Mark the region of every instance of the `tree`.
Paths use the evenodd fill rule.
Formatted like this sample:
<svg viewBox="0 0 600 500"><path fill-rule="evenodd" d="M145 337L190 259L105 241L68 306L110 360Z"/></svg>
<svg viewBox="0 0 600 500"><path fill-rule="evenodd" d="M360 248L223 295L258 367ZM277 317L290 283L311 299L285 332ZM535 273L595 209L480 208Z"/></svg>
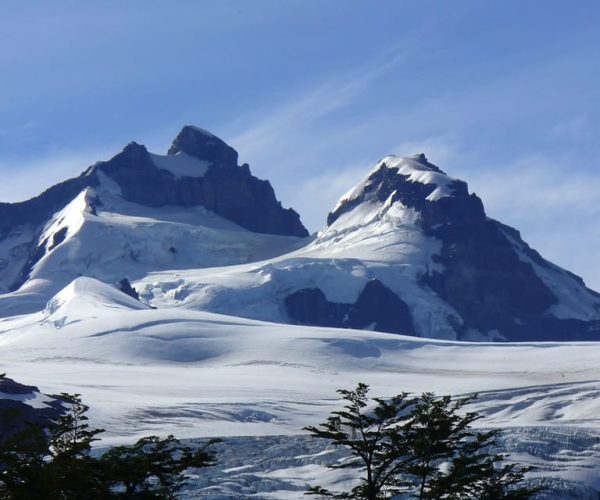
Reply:
<svg viewBox="0 0 600 500"><path fill-rule="evenodd" d="M51 480L47 483L54 495L70 498L106 498L108 494L108 485L98 469L96 459L91 456L92 443L99 440L96 436L104 432L104 429L93 429L89 427L87 414L89 407L83 404L79 394L60 393L60 398L66 407L66 412L55 419L49 427L48 431L48 454L46 466L47 474L51 476Z"/></svg>
<svg viewBox="0 0 600 500"><path fill-rule="evenodd" d="M67 411L44 426L31 422L0 442L0 499L22 500L36 499L87 500L116 498L173 499L185 482L184 472L191 467L200 468L214 464L214 455L206 449L214 440L201 449L194 449L182 445L172 436L162 439L156 436L144 437L133 445L113 448L97 458L91 454L92 444L103 430L90 428L86 414L89 408L81 402L80 395L60 394Z"/></svg>
<svg viewBox="0 0 600 500"><path fill-rule="evenodd" d="M21 425L18 429L0 442L0 499L14 499L43 498L47 489L47 480L48 476L45 461L48 450L47 436L42 428L36 425ZM16 422L20 413L12 411L4 416L3 421ZM16 424L10 424L15 429Z"/></svg>
<svg viewBox="0 0 600 500"><path fill-rule="evenodd" d="M119 498L170 499L175 498L177 493L185 485L184 471L190 468L203 468L214 464L214 455L207 451L207 447L218 440L210 440L203 448L194 450L190 447L182 446L179 441L171 435L165 439L161 439L156 436L144 437L131 446L120 446L112 448L103 455L100 460L100 466L111 483L114 497Z"/></svg>
<svg viewBox="0 0 600 500"><path fill-rule="evenodd" d="M478 432L471 429L471 424L482 417L475 413L462 410L474 397L455 400L448 396L437 398L432 393L426 393L417 398L409 398L403 393L389 400L367 397L369 387L361 382L354 391L338 390L346 402L343 410L333 412L326 422L317 427L305 427L314 437L327 439L350 450L353 459L331 467L355 467L365 469L359 484L349 492L333 493L319 486L311 488L308 494L344 499L382 500L401 494L421 499L529 499L537 490L519 486L527 469L513 464L501 464L507 456L490 452L495 447L498 431Z"/></svg>
<svg viewBox="0 0 600 500"><path fill-rule="evenodd" d="M38 423L29 422L0 443L0 498L15 499L44 498L106 498L106 489L103 485L93 460L90 456L91 444L102 430L91 430L87 423L87 406L82 404L79 395L60 394L60 398L66 407L66 412L43 426ZM19 415L14 413L11 418L18 419Z"/></svg>
<svg viewBox="0 0 600 500"><path fill-rule="evenodd" d="M310 426L305 428L315 437L329 439L335 444L349 448L354 456L353 460L332 466L336 468L355 467L364 466L366 472L359 485L348 493L334 494L319 487L312 488L311 493L338 498L352 498L373 500L383 498L383 491L395 491L405 485L399 478L399 474L409 462L408 449L405 442L399 439L395 429L406 417L406 410L414 403L403 393L389 400L373 399L378 405L370 412L365 412L368 402L368 386L360 382L354 391L342 390L337 391L346 402L343 410L335 411L320 428Z"/></svg>
<svg viewBox="0 0 600 500"><path fill-rule="evenodd" d="M482 431L474 431L470 425L483 417L475 412L464 412L463 408L477 396L472 396L453 400L449 395L437 398L431 393L424 393L415 402L403 430L413 458L406 471L418 488L417 499L487 499L492 500L529 498L539 490L519 486L529 468L510 463L501 464L508 456L491 451L496 447L500 430Z"/></svg>

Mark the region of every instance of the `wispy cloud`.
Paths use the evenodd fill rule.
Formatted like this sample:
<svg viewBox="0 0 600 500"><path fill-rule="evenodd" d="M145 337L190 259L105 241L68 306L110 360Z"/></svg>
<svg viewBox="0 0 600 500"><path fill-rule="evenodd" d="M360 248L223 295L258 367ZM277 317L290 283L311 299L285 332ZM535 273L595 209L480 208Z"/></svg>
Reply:
<svg viewBox="0 0 600 500"><path fill-rule="evenodd" d="M279 145L308 127L313 123L348 104L371 85L375 81L380 78L404 59L408 51L403 45L397 45L385 51L380 57L359 69L346 74L332 76L319 84L290 100L284 102L265 112L266 116L252 123L245 129L233 136L230 141L239 151L251 158L264 151L278 149Z"/></svg>
<svg viewBox="0 0 600 500"><path fill-rule="evenodd" d="M578 169L570 163L571 159L564 157L549 158L541 155L530 155L516 160L508 164L482 164L477 168L470 167L461 172L462 176L468 178L471 189L477 192L484 198L488 211L522 219L544 217L559 218L581 216L600 216L600 206L594 202L600 191L600 172Z"/></svg>

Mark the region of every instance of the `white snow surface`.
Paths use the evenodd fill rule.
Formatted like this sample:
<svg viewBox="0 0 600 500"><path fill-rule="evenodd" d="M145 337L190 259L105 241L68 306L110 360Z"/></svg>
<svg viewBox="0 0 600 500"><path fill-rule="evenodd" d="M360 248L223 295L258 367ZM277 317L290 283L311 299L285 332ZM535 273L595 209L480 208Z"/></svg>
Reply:
<svg viewBox="0 0 600 500"><path fill-rule="evenodd" d="M158 168L166 170L172 173L178 178L185 177L203 177L211 163L207 161L196 158L181 152L174 155L160 155L150 153L151 160Z"/></svg>
<svg viewBox="0 0 600 500"><path fill-rule="evenodd" d="M217 436L256 436L259 441L241 440L246 455L255 447L280 450L277 463L263 455L264 464L248 476L236 468L234 457L220 465L218 471L233 480L227 483L203 484L203 471L189 496L216 494L212 498L254 497L259 498L301 498L301 491L313 478L324 478L339 486L351 476L325 475L324 464L338 456L317 443L309 445L302 460L294 440L304 426L318 423L341 403L335 390L354 387L359 380L371 385L373 396L389 397L402 391L460 395L476 392L481 395L472 408L485 414L485 426L512 429L538 436L527 450L546 440L543 449L556 477L597 485L597 480L582 469L583 459L589 468L600 466L595 430L600 423L600 343L531 343L509 344L469 343L423 339L373 332L284 325L179 308L150 309L96 279L81 277L59 292L40 313L0 319L0 369L22 383L37 385L45 393L78 392L91 407L92 424L109 430L102 444L129 442L143 435L172 433L182 438ZM561 457L553 436L568 436L581 431L582 443L567 440ZM272 449L267 436L280 436Z"/></svg>
<svg viewBox="0 0 600 500"><path fill-rule="evenodd" d="M53 402L53 399L46 395L39 392L34 392L23 394L19 394L5 393L0 390L0 400L8 400L19 401L30 406L35 409L44 409L49 407L49 403Z"/></svg>
<svg viewBox="0 0 600 500"><path fill-rule="evenodd" d="M0 316L8 316L41 310L52 296L75 278L83 274L114 284L124 278L135 279L146 275L149 270L204 268L254 261L277 255L294 248L303 240L299 238L255 233L242 228L200 206L184 208L175 206L147 207L125 201L114 181L100 173L102 181L98 189L87 188L62 210L56 213L42 229L37 245L46 245L46 251L31 269L28 281L17 291L0 296ZM33 231L25 232L13 239L32 237ZM54 243L56 234L63 235L62 241ZM12 275L4 284L7 288L14 279Z"/></svg>

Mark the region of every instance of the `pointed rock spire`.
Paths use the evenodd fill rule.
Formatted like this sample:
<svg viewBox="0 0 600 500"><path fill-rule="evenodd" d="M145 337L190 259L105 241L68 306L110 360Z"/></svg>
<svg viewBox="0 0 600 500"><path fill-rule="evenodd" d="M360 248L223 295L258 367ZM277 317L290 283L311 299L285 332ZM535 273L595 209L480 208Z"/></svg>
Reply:
<svg viewBox="0 0 600 500"><path fill-rule="evenodd" d="M206 130L190 125L185 125L176 137L168 151L168 155L174 155L180 153L184 153L199 159L207 161L217 165L233 166L237 166L238 156L238 152L220 139Z"/></svg>

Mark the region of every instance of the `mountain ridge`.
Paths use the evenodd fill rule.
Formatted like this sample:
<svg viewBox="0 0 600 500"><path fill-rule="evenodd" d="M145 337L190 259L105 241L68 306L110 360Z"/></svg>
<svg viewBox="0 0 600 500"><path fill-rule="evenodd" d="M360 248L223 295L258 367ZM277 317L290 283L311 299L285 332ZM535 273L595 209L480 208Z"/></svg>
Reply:
<svg viewBox="0 0 600 500"><path fill-rule="evenodd" d="M147 300L166 305L170 303L263 320L345 328L369 328L428 337L467 340L597 340L600 315L600 295L586 287L582 279L548 262L522 240L518 231L488 217L481 199L469 190L466 182L449 177L423 155L408 158L392 156L384 157L356 187L343 196L329 215L327 224L314 240L299 250L264 263L234 266L226 271L231 276L224 281L209 269L190 276L180 288L187 290L174 300L146 279L139 284ZM387 318L408 309L411 321L397 322L393 328ZM364 303L373 304L367 313L364 309ZM159 280L169 282L169 277L161 274Z"/></svg>
<svg viewBox="0 0 600 500"><path fill-rule="evenodd" d="M281 207L269 182L254 178L247 164L238 165L238 152L210 132L186 124L164 156L151 153L142 145L132 142L110 160L94 164L77 177L58 184L25 204L0 204L1 210L25 210L24 220L37 221L37 228L24 230L20 236L5 231L0 243L0 259L13 258L0 272L5 283L12 269L22 269L13 279L15 290L27 283L21 294L0 296L0 310L13 311L27 289L38 297L23 312L37 310L67 283L82 275L113 283L129 278L144 301L155 307L182 307L275 322L362 329L454 340L595 340L600 323L600 295L586 287L582 279L547 261L523 241L518 231L488 217L481 199L462 180L451 177L421 154L411 157L385 156L328 214L326 226L310 240L296 212ZM45 213L73 193L77 195L44 220Z"/></svg>

